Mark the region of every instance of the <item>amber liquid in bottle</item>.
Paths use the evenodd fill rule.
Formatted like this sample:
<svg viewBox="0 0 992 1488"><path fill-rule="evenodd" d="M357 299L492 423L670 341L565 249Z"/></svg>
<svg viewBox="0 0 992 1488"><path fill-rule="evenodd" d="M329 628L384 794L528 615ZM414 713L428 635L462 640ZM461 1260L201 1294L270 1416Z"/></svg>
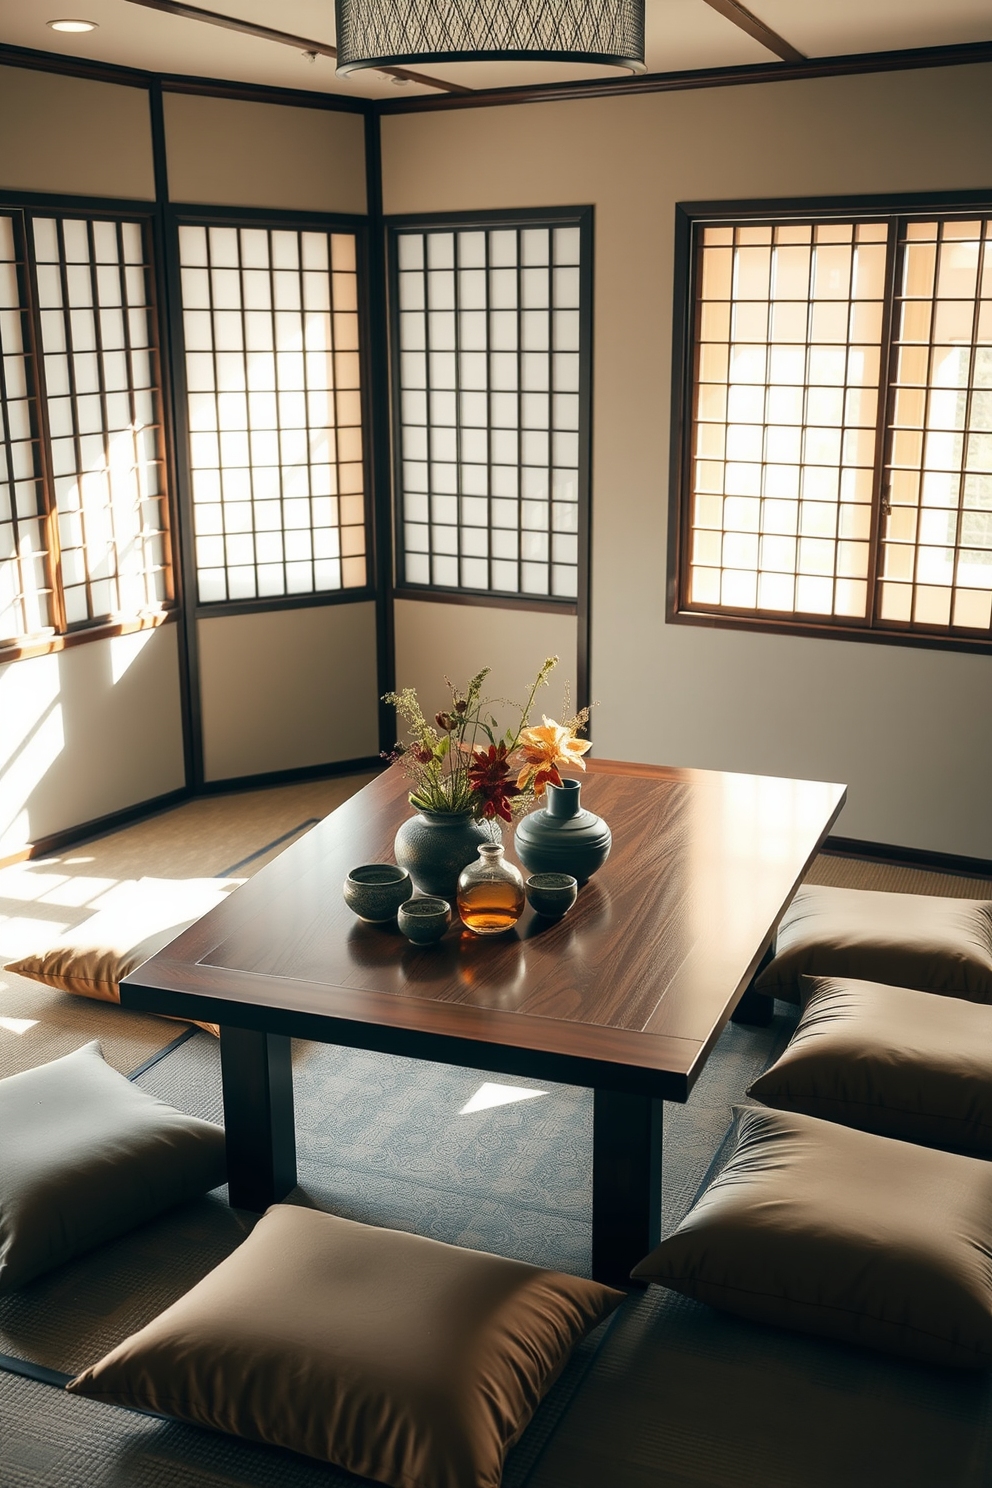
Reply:
<svg viewBox="0 0 992 1488"><path fill-rule="evenodd" d="M524 888L511 881L498 879L478 881L465 888L459 888L457 900L459 914L464 923L477 934L494 934L511 928L521 916L525 903Z"/></svg>

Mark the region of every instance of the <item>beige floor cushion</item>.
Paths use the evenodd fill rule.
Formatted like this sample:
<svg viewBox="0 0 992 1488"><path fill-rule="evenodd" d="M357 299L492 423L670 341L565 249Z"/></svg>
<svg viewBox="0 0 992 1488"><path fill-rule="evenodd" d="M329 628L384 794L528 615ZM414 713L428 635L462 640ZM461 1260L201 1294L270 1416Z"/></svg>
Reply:
<svg viewBox="0 0 992 1488"><path fill-rule="evenodd" d="M374 1228L308 1209L274 1205L241 1248L162 1315L68 1384L72 1393L150 1411L299 1452L398 1488L498 1488L505 1452L516 1441L577 1342L620 1304L624 1294L578 1278L399 1232Z"/></svg>
<svg viewBox="0 0 992 1488"><path fill-rule="evenodd" d="M107 897L108 902L79 927L66 933L47 949L9 963L5 969L56 989L101 1001L120 1003L119 982L227 897L242 880L208 879L173 880L145 878L117 886ZM216 1024L197 1024L215 1035L220 1033Z"/></svg>
<svg viewBox="0 0 992 1488"><path fill-rule="evenodd" d="M186 1114L145 1093L105 1063L95 1041L72 1053L36 1068L0 1080L0 1293L7 1292L175 1206L224 1183L226 1174L224 1129Z"/></svg>
<svg viewBox="0 0 992 1488"><path fill-rule="evenodd" d="M757 979L756 990L793 1002L801 1001L800 978L804 975L851 977L927 991L980 1003L992 1003L992 902L809 885L799 889L778 930L775 957Z"/></svg>
<svg viewBox="0 0 992 1488"><path fill-rule="evenodd" d="M738 1110L738 1145L732 1158L679 1226L631 1273L745 1317L941 1364L985 1367L992 1366L992 1165L975 1158L924 1148L801 1115L753 1107Z"/></svg>
<svg viewBox="0 0 992 1488"><path fill-rule="evenodd" d="M992 1008L909 989L841 978L805 978L806 1006L790 1044L773 1066L752 1083L747 1094L769 1106L801 1112L896 1138L977 1153L992 1154Z"/></svg>

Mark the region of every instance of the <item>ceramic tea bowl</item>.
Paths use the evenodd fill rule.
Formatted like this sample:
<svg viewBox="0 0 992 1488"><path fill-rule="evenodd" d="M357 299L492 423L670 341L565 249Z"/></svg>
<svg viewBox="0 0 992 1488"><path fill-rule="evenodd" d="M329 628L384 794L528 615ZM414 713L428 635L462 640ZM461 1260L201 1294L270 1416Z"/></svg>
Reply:
<svg viewBox="0 0 992 1488"><path fill-rule="evenodd" d="M525 882L525 890L528 901L535 912L548 919L559 919L569 911L576 901L577 893L577 879L571 875L558 872L541 872L530 875Z"/></svg>
<svg viewBox="0 0 992 1488"><path fill-rule="evenodd" d="M374 923L385 923L393 920L402 904L413 895L413 883L406 869L387 863L375 863L356 867L349 874L343 886L344 898L349 908L361 919Z"/></svg>
<svg viewBox="0 0 992 1488"><path fill-rule="evenodd" d="M430 944L440 939L447 930L451 920L451 908L449 902L441 898L429 896L408 899L400 908L397 918L400 931L413 943L421 945Z"/></svg>

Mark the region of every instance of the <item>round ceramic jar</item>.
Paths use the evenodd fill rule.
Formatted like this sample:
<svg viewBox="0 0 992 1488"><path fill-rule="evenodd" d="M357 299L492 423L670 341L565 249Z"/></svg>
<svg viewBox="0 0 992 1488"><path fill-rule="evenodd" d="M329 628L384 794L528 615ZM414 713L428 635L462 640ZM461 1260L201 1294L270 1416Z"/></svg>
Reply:
<svg viewBox="0 0 992 1488"><path fill-rule="evenodd" d="M572 907L576 901L578 885L574 876L557 872L544 872L530 875L525 882L526 897L535 913L547 919L561 919Z"/></svg>
<svg viewBox="0 0 992 1488"><path fill-rule="evenodd" d="M610 828L600 817L580 806L580 782L568 777L561 786L547 785L547 807L524 816L516 828L514 843L516 855L529 873L558 872L573 875L581 886L607 861L612 842Z"/></svg>
<svg viewBox="0 0 992 1488"><path fill-rule="evenodd" d="M400 907L397 918L400 931L413 943L423 945L434 943L442 937L450 924L451 910L448 902L440 897L424 896L409 899Z"/></svg>
<svg viewBox="0 0 992 1488"><path fill-rule="evenodd" d="M343 891L346 904L361 919L374 923L385 923L393 920L402 904L413 895L413 883L407 870L394 864L379 863L363 865L352 870L345 881Z"/></svg>
<svg viewBox="0 0 992 1488"><path fill-rule="evenodd" d="M440 896L454 903L459 875L465 867L476 859L479 844L492 840L487 830L467 814L424 812L406 819L395 837L394 850L397 862L408 870L418 890L425 895Z"/></svg>

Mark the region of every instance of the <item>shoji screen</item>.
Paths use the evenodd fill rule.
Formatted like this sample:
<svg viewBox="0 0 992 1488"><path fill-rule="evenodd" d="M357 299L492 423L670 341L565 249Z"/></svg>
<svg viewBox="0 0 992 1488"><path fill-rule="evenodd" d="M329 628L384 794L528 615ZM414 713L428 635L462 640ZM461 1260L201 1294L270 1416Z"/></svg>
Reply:
<svg viewBox="0 0 992 1488"><path fill-rule="evenodd" d="M201 604L365 588L369 582L363 447L356 238L352 233L255 226L185 225L179 228L198 592Z"/></svg>

